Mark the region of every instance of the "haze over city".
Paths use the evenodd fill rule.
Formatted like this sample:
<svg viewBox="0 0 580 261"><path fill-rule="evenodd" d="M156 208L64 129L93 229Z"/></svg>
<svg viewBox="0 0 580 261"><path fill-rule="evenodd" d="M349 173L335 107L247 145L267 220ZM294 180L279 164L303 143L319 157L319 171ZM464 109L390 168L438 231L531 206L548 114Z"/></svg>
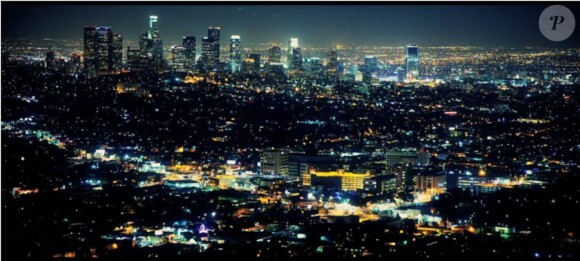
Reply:
<svg viewBox="0 0 580 261"><path fill-rule="evenodd" d="M410 42L428 46L445 45L497 46L517 47L536 46L571 47L580 44L578 36L559 43L551 42L543 37L538 29L538 16L546 6L541 4L521 5L501 5L495 6L482 4L456 5L445 4L437 5L275 5L182 5L178 3L155 5L116 4L112 5L32 5L4 2L2 10L2 38L28 37L66 39L79 39L79 27L104 25L109 26L132 41L145 28L141 21L151 15L159 16L162 35L166 42L177 41L184 35L201 35L208 26L221 26L225 35L238 34L252 44L284 41L290 35L303 39L303 44L319 46L335 43L377 46L401 46ZM570 7L573 12L580 10L574 3Z"/></svg>

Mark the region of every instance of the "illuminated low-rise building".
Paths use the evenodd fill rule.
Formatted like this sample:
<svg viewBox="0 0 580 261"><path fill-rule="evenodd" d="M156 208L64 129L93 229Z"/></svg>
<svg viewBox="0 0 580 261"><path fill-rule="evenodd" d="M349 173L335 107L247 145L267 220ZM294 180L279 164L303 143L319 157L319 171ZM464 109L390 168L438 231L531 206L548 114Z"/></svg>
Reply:
<svg viewBox="0 0 580 261"><path fill-rule="evenodd" d="M364 181L364 188L365 192L374 193L376 193L378 190L378 181L375 179L367 179L365 180Z"/></svg>
<svg viewBox="0 0 580 261"><path fill-rule="evenodd" d="M166 166L158 162L151 161L143 164L138 170L140 172L153 172L163 174L167 173L166 172Z"/></svg>
<svg viewBox="0 0 580 261"><path fill-rule="evenodd" d="M226 189L247 190L251 190L256 187L251 181L255 174L233 175L229 175L219 175L215 177L217 185L220 189Z"/></svg>
<svg viewBox="0 0 580 261"><path fill-rule="evenodd" d="M195 165L189 164L173 164L175 165L171 165L166 168L170 171L180 173L192 173L197 170L197 167Z"/></svg>
<svg viewBox="0 0 580 261"><path fill-rule="evenodd" d="M498 184L490 183L481 183L472 187L474 192L479 193L490 193L498 191L503 188L511 188L511 187Z"/></svg>
<svg viewBox="0 0 580 261"><path fill-rule="evenodd" d="M460 175L458 178L458 188L463 189L473 189L475 185L482 184L488 182L488 178L481 176Z"/></svg>
<svg viewBox="0 0 580 261"><path fill-rule="evenodd" d="M398 164L404 164L411 163L417 165L428 165L429 163L430 153L425 151L387 151L385 155L386 161L387 166L392 166Z"/></svg>
<svg viewBox="0 0 580 261"><path fill-rule="evenodd" d="M432 174L428 175L417 175L416 190L418 191L431 193L436 194L443 193L446 187L446 178L445 174Z"/></svg>
<svg viewBox="0 0 580 261"><path fill-rule="evenodd" d="M361 173L345 172L342 168L336 171L322 172L314 170L311 170L309 174L305 175L310 177L308 178L303 178L303 185L322 186L332 188L337 188L343 190L360 190L364 189L364 181L372 177L370 173Z"/></svg>
<svg viewBox="0 0 580 261"><path fill-rule="evenodd" d="M288 175L288 154L283 151L264 151L261 156L261 173L265 175L280 175L284 176Z"/></svg>
<svg viewBox="0 0 580 261"><path fill-rule="evenodd" d="M380 193L393 193L397 192L397 180L396 176L392 175L386 175L388 176L383 176L379 179L380 183L378 184L380 187Z"/></svg>
<svg viewBox="0 0 580 261"><path fill-rule="evenodd" d="M389 193L393 193L397 192L397 177L394 175L382 175L378 176L364 180L364 190L367 192L380 194Z"/></svg>
<svg viewBox="0 0 580 261"><path fill-rule="evenodd" d="M178 188L201 188L201 184L199 182L191 180L167 180L169 181L165 181L165 185L169 187Z"/></svg>

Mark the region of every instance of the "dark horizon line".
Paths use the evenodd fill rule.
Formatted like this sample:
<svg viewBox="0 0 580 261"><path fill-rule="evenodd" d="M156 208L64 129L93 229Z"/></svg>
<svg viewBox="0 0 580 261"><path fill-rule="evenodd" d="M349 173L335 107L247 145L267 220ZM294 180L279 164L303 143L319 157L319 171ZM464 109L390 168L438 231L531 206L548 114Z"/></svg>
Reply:
<svg viewBox="0 0 580 261"><path fill-rule="evenodd" d="M552 49L580 49L580 46L572 47L557 47L533 46L507 46L503 45L496 46L474 45L469 44L465 45L459 44L437 44L435 45L417 45L420 47L432 48L443 47L463 47L486 48L509 48L514 49L529 48ZM401 45L394 45L390 44L384 45L360 45L344 43L331 43L329 44L314 45L310 44L302 45L300 46L302 47L306 46L316 48L322 48L326 46L333 45L343 45L354 48L357 47L382 47L401 48L405 48L405 44ZM43 37L45 38L33 37L11 37L7 38L3 38L2 41L23 40L58 40L79 41L83 41L82 37L73 39L69 38L51 38ZM269 42L262 42L258 43L254 42L246 42L246 44L255 45L266 45L276 43L278 43L274 41ZM133 42L138 42L138 40L129 40ZM224 38L225 42L229 38ZM171 42L173 41L163 40L167 42ZM283 40L281 43L284 44ZM406 43L411 44L413 43Z"/></svg>

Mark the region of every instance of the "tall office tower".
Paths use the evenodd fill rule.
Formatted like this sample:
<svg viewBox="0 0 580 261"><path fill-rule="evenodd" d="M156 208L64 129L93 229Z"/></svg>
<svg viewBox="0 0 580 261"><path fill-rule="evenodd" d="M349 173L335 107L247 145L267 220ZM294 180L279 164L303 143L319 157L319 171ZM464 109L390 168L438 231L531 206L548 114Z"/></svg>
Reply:
<svg viewBox="0 0 580 261"><path fill-rule="evenodd" d="M120 40L117 40L114 47L113 32L110 27L101 26L99 27L84 27L84 63L85 71L90 78L99 75L106 74L116 70L113 62L117 60L114 57L117 53L122 51L117 50Z"/></svg>
<svg viewBox="0 0 580 261"><path fill-rule="evenodd" d="M163 69L164 60L163 59L163 54L162 41L158 40L153 42L153 50L152 54L153 56L151 69L156 70L154 71L159 71Z"/></svg>
<svg viewBox="0 0 580 261"><path fill-rule="evenodd" d="M120 71L122 68L123 60L122 62L123 57L122 52L122 35L118 34L113 34L112 43L111 47L112 57L111 56L112 62L112 70L115 71Z"/></svg>
<svg viewBox="0 0 580 261"><path fill-rule="evenodd" d="M196 38L193 36L184 36L182 41L182 45L184 49L185 62L184 63L184 69L187 71L193 71L195 67L196 51Z"/></svg>
<svg viewBox="0 0 580 261"><path fill-rule="evenodd" d="M208 37L214 40L219 44L220 38L220 32L221 28L219 27L212 26L208 28Z"/></svg>
<svg viewBox="0 0 580 261"><path fill-rule="evenodd" d="M407 79L416 79L420 76L419 69L419 48L416 44L411 44L406 46L406 73Z"/></svg>
<svg viewBox="0 0 580 261"><path fill-rule="evenodd" d="M152 46L153 48L152 40L148 38L148 33L143 33L140 35L139 42L139 49L141 53L146 55L146 54L151 52Z"/></svg>
<svg viewBox="0 0 580 261"><path fill-rule="evenodd" d="M288 45L289 51L289 55L292 55L292 51L294 48L298 48L299 47L298 38L290 38L289 41Z"/></svg>
<svg viewBox="0 0 580 261"><path fill-rule="evenodd" d="M55 69L56 67L56 59L55 54L53 51L49 51L46 53L45 60L45 68L50 69Z"/></svg>
<svg viewBox="0 0 580 261"><path fill-rule="evenodd" d="M152 62L153 39L149 39L149 32L145 32L139 35L139 49L130 49L128 46L127 53L127 64L132 71L149 70L151 66Z"/></svg>
<svg viewBox="0 0 580 261"><path fill-rule="evenodd" d="M238 35L232 35L230 39L230 61L231 71L234 73L239 72L241 68L242 57L240 47L241 49L241 43L240 36Z"/></svg>
<svg viewBox="0 0 580 261"><path fill-rule="evenodd" d="M378 62L376 57L374 56L365 56L364 61L364 72L367 73L372 73L376 72L378 68L377 65Z"/></svg>
<svg viewBox="0 0 580 261"><path fill-rule="evenodd" d="M292 68L293 62L293 52L294 48L299 48L298 39L299 38L290 38L288 42L287 57L287 64L288 68Z"/></svg>
<svg viewBox="0 0 580 261"><path fill-rule="evenodd" d="M269 51L269 63L281 63L282 52L280 47L274 46L275 47L271 47Z"/></svg>
<svg viewBox="0 0 580 261"><path fill-rule="evenodd" d="M185 48L182 46L172 46L171 52L172 56L171 61L171 69L181 72L185 71L186 55L185 57L186 52Z"/></svg>
<svg viewBox="0 0 580 261"><path fill-rule="evenodd" d="M129 46L127 46L127 52L126 50L127 59L127 63L126 63L128 68L133 71L135 70L136 71L141 69L140 65L141 57L141 50L139 49L133 49Z"/></svg>
<svg viewBox="0 0 580 261"><path fill-rule="evenodd" d="M305 64L305 66L304 66L306 70L316 75L323 73L323 63L321 59L317 57L311 57L313 58L305 59L304 58Z"/></svg>
<svg viewBox="0 0 580 261"><path fill-rule="evenodd" d="M209 66L210 62L210 58L212 51L211 41L209 37L205 36L207 37L202 37L202 53L199 61L200 69L200 70L204 71L211 67Z"/></svg>
<svg viewBox="0 0 580 261"><path fill-rule="evenodd" d="M248 57L253 60L253 62L252 66L253 66L252 70L255 72L259 72L260 70L261 59L261 55L259 54L250 54Z"/></svg>
<svg viewBox="0 0 580 261"><path fill-rule="evenodd" d="M327 52L326 64L327 72L332 73L336 73L338 69L338 59L337 52L335 51L331 51Z"/></svg>
<svg viewBox="0 0 580 261"><path fill-rule="evenodd" d="M398 82L402 82L404 81L406 77L405 73L405 69L401 68L402 67L397 67L395 70L397 76L397 80Z"/></svg>
<svg viewBox="0 0 580 261"><path fill-rule="evenodd" d="M302 66L302 55L301 48L293 48L292 51L292 57L291 62L292 60L291 68L294 69L300 69Z"/></svg>
<svg viewBox="0 0 580 261"><path fill-rule="evenodd" d="M244 60L241 67L241 72L244 74L253 74L258 72L255 69L255 62L253 58L250 58L249 56L244 59Z"/></svg>
<svg viewBox="0 0 580 261"><path fill-rule="evenodd" d="M213 27L213 26L208 28L208 40L209 48L207 51L208 64L207 65L210 69L214 69L219 65L220 53L220 32L221 28L219 27Z"/></svg>
<svg viewBox="0 0 580 261"><path fill-rule="evenodd" d="M83 61L84 65L84 69L88 76L91 77L97 76L99 71L98 57L99 47L100 47L98 33L96 27L84 27L83 44L83 54L84 58Z"/></svg>
<svg viewBox="0 0 580 261"><path fill-rule="evenodd" d="M264 151L261 156L261 173L264 175L284 175L284 176L288 175L288 164L289 154L283 151L278 151L275 150L271 151Z"/></svg>
<svg viewBox="0 0 580 261"><path fill-rule="evenodd" d="M158 19L158 17L152 14L149 18L149 26L148 37L151 41L152 47L151 52L152 58L151 69L158 71L162 69L163 65L163 52L162 41L160 38Z"/></svg>
<svg viewBox="0 0 580 261"><path fill-rule="evenodd" d="M148 38L154 40L159 39L159 34L158 17L153 15L152 14L149 18L149 25Z"/></svg>
<svg viewBox="0 0 580 261"><path fill-rule="evenodd" d="M81 57L79 54L75 53L73 53L67 63L67 73L72 74L77 74L82 72L81 61Z"/></svg>

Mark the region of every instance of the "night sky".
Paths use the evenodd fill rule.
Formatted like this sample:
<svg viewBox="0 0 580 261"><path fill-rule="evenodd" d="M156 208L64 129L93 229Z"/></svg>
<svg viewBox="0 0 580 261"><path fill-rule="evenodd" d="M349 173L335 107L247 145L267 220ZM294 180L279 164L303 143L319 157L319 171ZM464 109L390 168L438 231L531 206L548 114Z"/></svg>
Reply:
<svg viewBox="0 0 580 261"><path fill-rule="evenodd" d="M314 45L321 46L337 43L357 45L388 45L399 46L409 43L416 43L423 46L444 45L513 46L580 47L578 26L570 38L560 43L552 42L543 37L538 28L538 18L547 4L511 6L468 5L464 6L442 5L357 5L289 5L227 5L223 6L191 5L80 5L27 5L2 2L2 38L31 37L37 38L82 39L82 27L89 25L100 25L111 26L115 32L122 34L126 40L137 41L139 34L147 29L149 15L158 15L161 37L165 43L178 43L183 35L207 36L207 26L222 26L222 44L233 34L241 35L242 43L286 42L289 37L298 37L301 45ZM580 7L575 3L564 3L574 12L577 23L580 19Z"/></svg>

